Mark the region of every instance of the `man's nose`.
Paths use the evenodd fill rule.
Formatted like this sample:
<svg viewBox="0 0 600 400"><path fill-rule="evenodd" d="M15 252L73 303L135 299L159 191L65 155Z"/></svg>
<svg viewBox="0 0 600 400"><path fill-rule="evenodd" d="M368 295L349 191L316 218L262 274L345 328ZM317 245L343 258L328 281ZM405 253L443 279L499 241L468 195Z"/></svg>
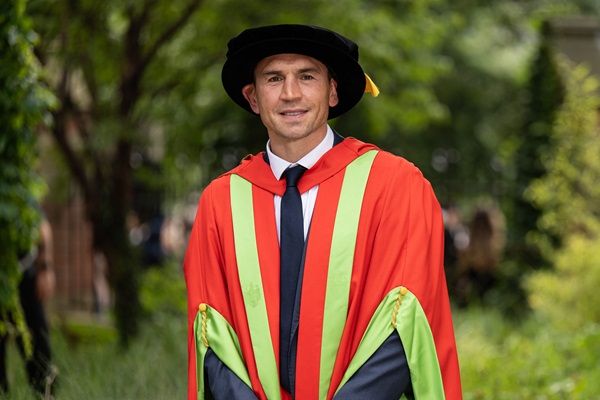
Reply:
<svg viewBox="0 0 600 400"><path fill-rule="evenodd" d="M298 79L294 77L289 77L284 80L284 84L282 89L281 98L285 100L293 100L301 97L301 90Z"/></svg>

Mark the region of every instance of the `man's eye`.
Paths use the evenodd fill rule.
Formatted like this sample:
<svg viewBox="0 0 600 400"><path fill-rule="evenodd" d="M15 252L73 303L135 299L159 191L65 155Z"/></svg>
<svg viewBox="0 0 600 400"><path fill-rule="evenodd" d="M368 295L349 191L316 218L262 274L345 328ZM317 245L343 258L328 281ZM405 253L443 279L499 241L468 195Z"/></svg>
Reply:
<svg viewBox="0 0 600 400"><path fill-rule="evenodd" d="M315 78L311 75L307 74L303 75L301 77L302 80L312 80Z"/></svg>
<svg viewBox="0 0 600 400"><path fill-rule="evenodd" d="M277 76L273 76L267 79L268 82L278 82L282 80L282 77Z"/></svg>

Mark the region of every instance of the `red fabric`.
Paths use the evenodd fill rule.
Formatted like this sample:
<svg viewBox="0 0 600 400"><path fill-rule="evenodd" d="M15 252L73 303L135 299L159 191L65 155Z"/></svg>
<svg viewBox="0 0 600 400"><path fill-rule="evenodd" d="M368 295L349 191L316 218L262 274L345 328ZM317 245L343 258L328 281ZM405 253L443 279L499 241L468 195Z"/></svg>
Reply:
<svg viewBox="0 0 600 400"><path fill-rule="evenodd" d="M326 182L321 183L313 215L312 226L316 226L316 220L320 229L311 229L306 251L300 310L300 317L298 337L298 346L296 366L296 393L298 399L318 399L320 370L319 366L321 355L321 338L323 326L323 315L322 310L324 309L329 256L332 240L333 227L336 215L343 174L337 174Z"/></svg>
<svg viewBox="0 0 600 400"><path fill-rule="evenodd" d="M440 208L431 188L418 169L404 159L381 151L375 159L369 178L361 211L350 292L348 316L334 368L328 398L331 398L341 379L377 306L392 288L403 285L413 292L420 301L431 327L440 364L447 400L461 399L460 377L443 266L443 229ZM240 166L212 182L204 191L186 254L185 267L189 305L189 399L196 399L194 347L192 328L198 305L204 301L222 313L237 332L254 390L262 400L265 396L259 381L244 309L235 259L229 192L229 173L236 173L253 183L253 196L259 257L274 352L278 360L279 326L279 254L273 207L273 193L283 195L285 182L276 180L260 154L246 158ZM376 147L348 138L325 154L300 180L299 189L301 193L319 183L319 189L308 240L301 300L296 377L296 399L310 400L318 398L318 388L323 308L331 236L345 167L359 155Z"/></svg>

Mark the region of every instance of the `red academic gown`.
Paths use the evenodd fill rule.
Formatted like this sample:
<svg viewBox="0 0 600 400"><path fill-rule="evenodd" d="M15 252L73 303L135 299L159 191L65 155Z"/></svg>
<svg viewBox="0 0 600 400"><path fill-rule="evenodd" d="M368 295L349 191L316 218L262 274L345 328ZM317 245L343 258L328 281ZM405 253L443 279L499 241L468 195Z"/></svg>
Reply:
<svg viewBox="0 0 600 400"><path fill-rule="evenodd" d="M443 264L443 226L440 207L429 183L415 166L402 158L380 150L375 157L368 178L361 207L350 283L347 315L333 368L327 398L331 399L356 351L375 311L391 289L405 287L414 295L423 311L432 336L446 399L462 399L458 363ZM189 316L189 399L196 399L197 393L195 340L193 327L200 303L206 303L219 312L235 331L253 389L259 398L266 399L257 369L237 267L230 199L230 178L233 173L251 182L258 256L271 340L276 360L279 354L279 249L276 228L273 195L283 196L286 182L276 180L262 153L244 159L240 165L211 182L202 194L187 250L184 265L188 294ZM312 168L305 172L298 185L301 194L317 184L319 189L307 242L301 298L296 367L296 400L318 399L320 359L328 261L336 212L346 166L362 154L378 148L352 138L347 138L324 155Z"/></svg>

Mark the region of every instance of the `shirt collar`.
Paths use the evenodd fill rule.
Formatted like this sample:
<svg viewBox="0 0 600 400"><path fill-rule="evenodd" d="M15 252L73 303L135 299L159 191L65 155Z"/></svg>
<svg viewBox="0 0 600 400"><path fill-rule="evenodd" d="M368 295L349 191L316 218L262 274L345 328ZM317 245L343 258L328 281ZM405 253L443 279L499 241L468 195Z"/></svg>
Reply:
<svg viewBox="0 0 600 400"><path fill-rule="evenodd" d="M307 169L309 169L328 151L333 147L334 139L334 134L331 128L327 124L327 133L323 140L313 149L296 163L291 163L275 155L270 149L270 141L267 142L266 149L270 167L276 179L279 180L286 169L297 164L301 165Z"/></svg>

